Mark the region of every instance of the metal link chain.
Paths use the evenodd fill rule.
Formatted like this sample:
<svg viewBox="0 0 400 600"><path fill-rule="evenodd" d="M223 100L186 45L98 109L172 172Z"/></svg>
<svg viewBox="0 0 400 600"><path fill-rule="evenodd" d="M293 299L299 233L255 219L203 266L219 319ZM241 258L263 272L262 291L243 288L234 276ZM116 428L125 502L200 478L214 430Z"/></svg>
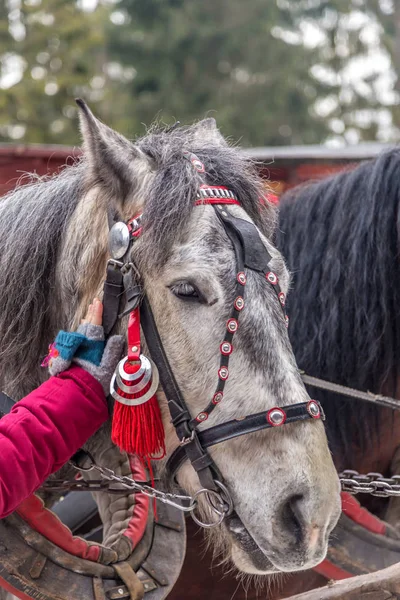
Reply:
<svg viewBox="0 0 400 600"><path fill-rule="evenodd" d="M139 482L127 476L119 476L111 469L97 465L91 456L85 453L90 462L88 467L79 466L75 461L71 464L80 472L97 471L102 478L97 480L76 479L72 480L53 480L44 483L43 488L50 491L76 491L105 492L112 494L122 494L124 489L141 493L148 497L173 507L185 513L193 513L198 506L197 497L201 494L206 494L212 509L218 516L219 522L232 511L233 506L228 492L221 482L216 482L221 489L221 493L203 489L198 491L194 497L187 495L164 492L153 487L146 482ZM390 478L385 478L381 473L371 472L367 474L361 474L353 470L345 470L338 475L342 491L355 495L359 493L369 494L376 497L400 497L400 475L395 475ZM218 508L209 498L211 493L220 499ZM218 523L212 523L211 525L203 524L203 526L212 526ZM113 486L117 484L123 488Z"/></svg>
<svg viewBox="0 0 400 600"><path fill-rule="evenodd" d="M170 505L184 512L193 512L197 506L197 500L192 496L162 492L143 482L138 482L126 476L118 476L110 469L94 465L93 469L97 470L104 478L97 480L52 480L43 484L43 488L49 491L75 491L104 492L117 495L123 493L123 489L112 484L121 484L126 489L142 493L149 497ZM373 472L366 474L361 474L353 470L344 470L339 476L342 490L353 495L364 493L379 497L400 496L400 475L395 475L390 478L385 478L382 474Z"/></svg>
<svg viewBox="0 0 400 600"><path fill-rule="evenodd" d="M113 470L98 465L93 461L89 470L96 470L105 479L110 482L115 482L122 485L127 489L141 493L151 498L173 507L185 513L190 513L192 517L198 525L207 528L218 526L226 516L230 515L233 509L233 504L228 491L225 486L215 479L215 482L220 489L220 493L213 490L202 489L198 490L193 497L186 495L163 492L154 488L146 483L140 483L127 476L117 476ZM198 505L198 497L204 494L208 501L209 507L213 513L217 514L217 519L210 522L205 522L196 516L194 512Z"/></svg>
<svg viewBox="0 0 400 600"><path fill-rule="evenodd" d="M151 486L146 482L139 482L127 476L119 476L111 469L96 464L92 456L84 451L83 457L90 460L87 467L79 465L77 461L71 461L71 465L77 470L81 472L97 471L102 478L97 480L76 479L72 480L54 480L45 482L43 488L49 491L76 491L105 492L113 494L123 494L125 490L141 493L152 499L171 506L185 513L189 513L198 525L207 528L214 527L220 524L224 518L230 515L233 509L233 504L227 488L220 482L215 479L215 483L219 487L220 491L201 489L196 492L193 497L188 495L164 492ZM211 511L217 515L216 520L205 522L195 515L195 511L198 506L198 499L199 495L205 495ZM113 486L117 484L123 488Z"/></svg>
<svg viewBox="0 0 400 600"><path fill-rule="evenodd" d="M76 465L73 466L79 471L87 472L95 470L101 475L102 479L96 480L77 479L71 480L51 480L44 483L43 488L49 491L76 491L105 492L113 494L123 494L125 490L142 493L151 498L174 507L183 512L193 512L197 506L197 501L190 496L186 495L163 492L149 485L145 482L139 482L127 476L119 476L111 469L97 465L93 462L88 468L81 468ZM124 488L118 487L112 484L118 484Z"/></svg>
<svg viewBox="0 0 400 600"><path fill-rule="evenodd" d="M400 475L395 475L390 478L385 478L382 474L373 472L366 474L360 474L356 471L352 470L346 470L339 474L342 490L353 495L360 493L366 493L378 497L383 497L400 496Z"/></svg>
<svg viewBox="0 0 400 600"><path fill-rule="evenodd" d="M163 492L145 483L138 482L127 476L119 476L112 470L108 468L93 464L93 470L97 471L106 481L117 483L132 491L140 492L149 497L156 500L169 505L183 512L192 512L197 507L197 501L190 496L186 495ZM114 490L112 493L116 493Z"/></svg>

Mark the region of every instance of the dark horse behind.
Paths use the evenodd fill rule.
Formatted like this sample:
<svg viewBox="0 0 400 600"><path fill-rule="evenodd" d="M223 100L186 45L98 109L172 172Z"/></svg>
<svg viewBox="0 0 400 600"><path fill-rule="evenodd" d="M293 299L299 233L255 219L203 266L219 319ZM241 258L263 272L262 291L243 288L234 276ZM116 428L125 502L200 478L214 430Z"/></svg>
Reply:
<svg viewBox="0 0 400 600"><path fill-rule="evenodd" d="M298 365L307 374L355 388L399 398L400 318L399 208L400 198L400 149L395 148L372 160L318 182L309 183L289 191L281 200L279 224L276 235L276 241L292 274L292 282L287 305L290 319L289 332ZM327 418L327 432L337 469L352 468L364 473L372 471L390 475L393 469L392 460L400 440L400 415L390 410L316 389L310 387L309 394L322 402ZM366 505L382 518L389 519L396 527L396 500L390 502L388 510L388 500L370 498ZM315 585L324 582L316 576ZM311 588L313 576L308 577ZM281 597L286 595L284 588Z"/></svg>

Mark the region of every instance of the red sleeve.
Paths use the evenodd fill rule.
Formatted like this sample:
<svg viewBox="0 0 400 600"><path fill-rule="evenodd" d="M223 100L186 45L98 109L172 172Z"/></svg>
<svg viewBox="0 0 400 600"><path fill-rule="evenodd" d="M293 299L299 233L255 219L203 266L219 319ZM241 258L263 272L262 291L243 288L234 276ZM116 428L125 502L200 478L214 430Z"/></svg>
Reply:
<svg viewBox="0 0 400 600"><path fill-rule="evenodd" d="M55 377L51 378L30 394L17 403L10 413L0 420L0 519L13 512L18 505L41 485L51 473L57 471L108 418L108 410L103 390L99 382L83 369L75 366Z"/></svg>

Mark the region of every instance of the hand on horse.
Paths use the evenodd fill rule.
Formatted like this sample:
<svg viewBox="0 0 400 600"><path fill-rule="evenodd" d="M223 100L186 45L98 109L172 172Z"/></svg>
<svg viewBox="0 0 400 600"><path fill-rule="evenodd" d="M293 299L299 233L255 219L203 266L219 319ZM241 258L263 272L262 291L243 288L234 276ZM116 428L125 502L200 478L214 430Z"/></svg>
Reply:
<svg viewBox="0 0 400 600"><path fill-rule="evenodd" d="M49 355L42 364L49 367L50 373L57 376L51 378L15 404L10 413L0 419L0 520L14 511L18 505L38 488L49 476L60 468L109 418L109 408L104 396L109 394L110 381L123 349L123 337L114 335L105 343L102 322L102 303L95 299L76 332L60 331L50 348Z"/></svg>
<svg viewBox="0 0 400 600"><path fill-rule="evenodd" d="M124 343L123 337L118 335L110 337L106 343L104 337L104 331L102 325L103 306L100 300L96 298L89 307L87 313L78 328L76 332L59 331L55 341L50 350L49 357L49 371L51 375L57 375L69 368L73 364L77 364L96 378L102 385L105 395L108 396L110 383L113 374L121 357Z"/></svg>

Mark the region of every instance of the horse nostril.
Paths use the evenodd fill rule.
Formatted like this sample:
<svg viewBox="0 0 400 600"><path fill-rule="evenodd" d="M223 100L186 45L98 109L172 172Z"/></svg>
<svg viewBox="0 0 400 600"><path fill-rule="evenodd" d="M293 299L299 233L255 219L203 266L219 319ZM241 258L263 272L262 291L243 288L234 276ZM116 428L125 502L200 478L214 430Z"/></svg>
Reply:
<svg viewBox="0 0 400 600"><path fill-rule="evenodd" d="M288 498L282 508L282 521L287 532L288 530L295 538L297 544L302 542L304 537L304 518L302 514L302 509L301 505L304 500L304 494L294 494Z"/></svg>

